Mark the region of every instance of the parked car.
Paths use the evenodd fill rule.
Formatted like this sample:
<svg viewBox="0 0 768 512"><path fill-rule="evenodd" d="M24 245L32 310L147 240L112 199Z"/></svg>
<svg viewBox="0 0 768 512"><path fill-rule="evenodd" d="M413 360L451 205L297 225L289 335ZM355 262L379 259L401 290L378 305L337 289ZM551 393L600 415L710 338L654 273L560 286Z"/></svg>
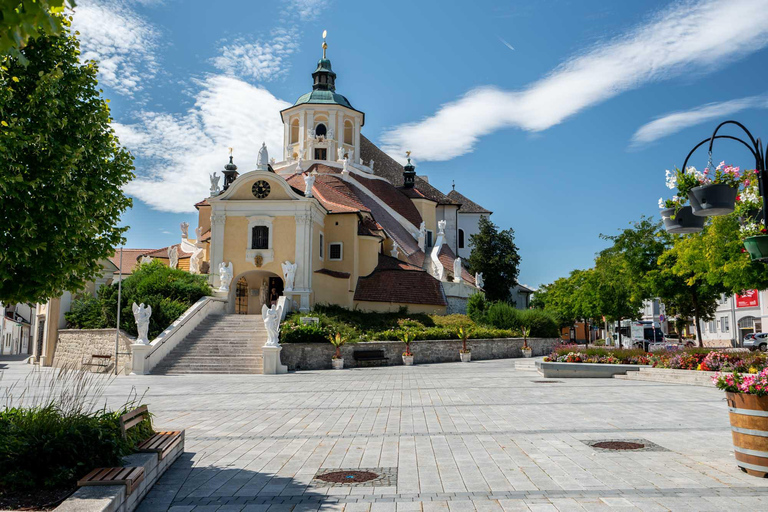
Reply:
<svg viewBox="0 0 768 512"><path fill-rule="evenodd" d="M759 350L764 352L768 351L768 333L763 332L759 333L751 333L744 336L743 343L743 347L752 350Z"/></svg>

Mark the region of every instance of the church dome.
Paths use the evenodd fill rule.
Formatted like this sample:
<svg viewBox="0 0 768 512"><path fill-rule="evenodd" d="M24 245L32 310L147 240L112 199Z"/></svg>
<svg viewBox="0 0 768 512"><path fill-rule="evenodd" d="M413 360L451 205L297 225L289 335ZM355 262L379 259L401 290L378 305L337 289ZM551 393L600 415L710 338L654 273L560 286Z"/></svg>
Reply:
<svg viewBox="0 0 768 512"><path fill-rule="evenodd" d="M307 104L331 104L340 105L352 109L354 109L347 98L342 95L329 90L314 90L305 94L298 98L294 105Z"/></svg>

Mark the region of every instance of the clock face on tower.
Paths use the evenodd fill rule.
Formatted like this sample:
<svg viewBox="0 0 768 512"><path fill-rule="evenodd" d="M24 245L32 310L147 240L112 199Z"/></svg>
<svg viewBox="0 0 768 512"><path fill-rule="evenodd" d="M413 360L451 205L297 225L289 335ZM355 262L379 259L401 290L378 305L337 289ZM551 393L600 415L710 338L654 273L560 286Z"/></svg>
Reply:
<svg viewBox="0 0 768 512"><path fill-rule="evenodd" d="M270 186L268 182L263 180L258 180L260 181L255 182L252 188L252 193L256 198L261 199L265 198L269 195L270 191Z"/></svg>

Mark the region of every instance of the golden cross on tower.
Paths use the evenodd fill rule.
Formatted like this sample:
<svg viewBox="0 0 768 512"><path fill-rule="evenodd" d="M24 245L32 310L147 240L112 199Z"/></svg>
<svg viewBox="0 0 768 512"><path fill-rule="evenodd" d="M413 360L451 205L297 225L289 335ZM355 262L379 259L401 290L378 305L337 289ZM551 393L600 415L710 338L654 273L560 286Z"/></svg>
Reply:
<svg viewBox="0 0 768 512"><path fill-rule="evenodd" d="M322 47L323 51L323 59L326 59L326 50L328 46L326 42L327 32L327 30L324 30L322 35L323 39Z"/></svg>

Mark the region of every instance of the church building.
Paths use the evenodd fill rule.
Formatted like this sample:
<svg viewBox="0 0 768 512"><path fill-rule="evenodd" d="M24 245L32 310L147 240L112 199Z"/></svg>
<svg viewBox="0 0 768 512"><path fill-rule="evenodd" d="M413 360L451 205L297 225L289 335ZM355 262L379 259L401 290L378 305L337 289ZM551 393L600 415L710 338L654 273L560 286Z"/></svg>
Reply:
<svg viewBox="0 0 768 512"><path fill-rule="evenodd" d="M482 276L471 276L459 258L469 256L469 236L475 233L480 216L492 213L454 191L446 195L430 185L426 177L417 176L414 164L400 165L361 134L366 115L335 90L337 77L326 54L327 45L323 41L323 56L312 75L313 89L280 113L284 126L284 143L278 159L268 157L267 148L262 145L255 170L240 173L231 155L225 167L221 187L215 174L212 178L211 196L195 205L200 215L196 244L200 261L191 263L196 268L209 268L213 286L227 296L230 313L259 314L263 304L272 304L283 294L303 311L317 304L333 304L352 309L372 311L394 311L404 306L415 312L441 313L464 312L467 298L482 288Z"/></svg>

